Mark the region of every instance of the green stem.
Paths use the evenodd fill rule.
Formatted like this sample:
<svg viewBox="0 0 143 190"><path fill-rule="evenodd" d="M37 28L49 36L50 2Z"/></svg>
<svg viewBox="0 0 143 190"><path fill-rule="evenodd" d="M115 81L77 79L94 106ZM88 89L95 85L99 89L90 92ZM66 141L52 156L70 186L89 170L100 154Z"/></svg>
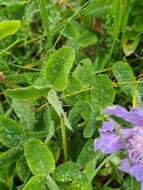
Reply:
<svg viewBox="0 0 143 190"><path fill-rule="evenodd" d="M134 185L133 176L131 176L131 190L134 190Z"/></svg>
<svg viewBox="0 0 143 190"><path fill-rule="evenodd" d="M136 79L134 78L132 82L132 108L135 109L136 107Z"/></svg>
<svg viewBox="0 0 143 190"><path fill-rule="evenodd" d="M113 154L104 159L102 163L97 167L94 173L94 177L95 177L101 168L105 165L108 160L110 160L111 157L115 156L115 154Z"/></svg>
<svg viewBox="0 0 143 190"><path fill-rule="evenodd" d="M63 147L64 155L65 163L67 160L67 146L66 133L64 122L64 116L62 113L61 118L61 126L60 124L61 129L62 139Z"/></svg>

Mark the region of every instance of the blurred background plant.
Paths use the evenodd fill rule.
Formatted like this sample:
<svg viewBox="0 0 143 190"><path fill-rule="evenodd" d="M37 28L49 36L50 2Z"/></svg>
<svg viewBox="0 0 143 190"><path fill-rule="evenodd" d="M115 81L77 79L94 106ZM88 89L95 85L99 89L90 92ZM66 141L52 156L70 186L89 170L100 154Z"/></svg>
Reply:
<svg viewBox="0 0 143 190"><path fill-rule="evenodd" d="M142 21L143 13L143 2L139 0L20 0L11 0L4 1L0 0L0 111L0 189L35 190L43 189L56 190L90 190L94 189L107 190L139 190L139 184L128 176L117 169L122 155L118 154L106 157L100 152L93 152L93 139L99 136L98 131L102 124L102 121L106 119L102 113L102 109L113 104L119 104L127 108L132 105L143 107L143 66L142 47L143 25ZM120 120L123 126L128 124Z"/></svg>

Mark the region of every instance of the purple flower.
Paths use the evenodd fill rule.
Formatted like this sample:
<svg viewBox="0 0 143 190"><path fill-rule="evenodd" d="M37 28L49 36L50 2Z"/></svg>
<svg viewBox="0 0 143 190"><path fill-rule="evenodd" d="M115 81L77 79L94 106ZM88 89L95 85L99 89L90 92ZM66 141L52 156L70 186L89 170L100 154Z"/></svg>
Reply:
<svg viewBox="0 0 143 190"><path fill-rule="evenodd" d="M100 138L96 139L95 138L94 146L94 150L100 149L103 153L108 154L112 154L110 153L116 152L123 148L123 145L120 139L116 134L115 131L114 131L117 126L116 126L110 121L108 122L104 122L102 127L99 131L100 135Z"/></svg>
<svg viewBox="0 0 143 190"><path fill-rule="evenodd" d="M126 121L127 121L136 126L143 127L143 109L139 108L137 108L134 110L128 111L124 108L118 105L115 106L109 107L107 107L107 108L103 110L103 112L110 115L114 115L125 120Z"/></svg>
<svg viewBox="0 0 143 190"><path fill-rule="evenodd" d="M143 109L139 108L137 108L134 110L128 111L122 107L117 105L118 106L107 107L109 108L104 109L104 113L108 114L109 115L114 115L125 120L125 121L129 122L134 126L131 128L121 128L114 120L110 118L110 120L105 122L103 122L103 127L99 130L100 138L95 139L94 146L94 150L100 149L103 153L108 154L124 150L126 153L126 158L122 160L120 164L119 169L133 176L137 179L137 181L141 182L141 190L143 190Z"/></svg>

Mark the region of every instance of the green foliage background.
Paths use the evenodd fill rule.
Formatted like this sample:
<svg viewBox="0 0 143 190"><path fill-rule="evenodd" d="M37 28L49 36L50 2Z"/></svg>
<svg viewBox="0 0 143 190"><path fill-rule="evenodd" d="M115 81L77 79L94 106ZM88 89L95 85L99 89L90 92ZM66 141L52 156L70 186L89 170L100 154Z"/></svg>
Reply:
<svg viewBox="0 0 143 190"><path fill-rule="evenodd" d="M102 113L102 109L113 104L119 104L125 107L134 106L143 106L143 80L142 76L143 72L143 51L142 47L143 25L143 1L139 0L20 0L0 0L0 190L98 190L136 190L140 189L138 183L133 179L118 170L118 166L122 155L118 154L112 155L106 157L100 152L94 152L93 147L94 139L99 136L98 131L102 124L102 121L106 119Z"/></svg>

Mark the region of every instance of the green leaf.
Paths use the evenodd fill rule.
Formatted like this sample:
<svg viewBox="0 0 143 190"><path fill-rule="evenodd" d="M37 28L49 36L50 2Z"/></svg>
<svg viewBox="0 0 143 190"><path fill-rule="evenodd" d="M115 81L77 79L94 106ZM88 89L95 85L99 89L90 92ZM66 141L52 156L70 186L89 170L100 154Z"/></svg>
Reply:
<svg viewBox="0 0 143 190"><path fill-rule="evenodd" d="M4 5L9 7L17 5L24 5L30 2L30 0L25 0L21 2L20 2L16 0L10 0L8 1L7 1L3 2L5 1L0 1L0 5Z"/></svg>
<svg viewBox="0 0 143 190"><path fill-rule="evenodd" d="M48 100L53 107L60 119L62 114L63 116L64 114L64 120L65 124L68 129L72 130L71 125L67 117L65 112L64 111L62 107L62 104L58 98L55 90L54 89L50 89L52 90L49 90L47 98L48 98Z"/></svg>
<svg viewBox="0 0 143 190"><path fill-rule="evenodd" d="M92 88L93 88L91 92L91 98L94 104L97 106L97 105L105 107L106 106L112 105L112 104L114 101L115 95L115 91L113 87L112 82L109 78L108 75L104 74L100 75L99 75L94 78L92 82Z"/></svg>
<svg viewBox="0 0 143 190"><path fill-rule="evenodd" d="M14 162L18 159L19 159L19 158L21 155L21 151L17 148L11 148L13 149L9 149L9 150L5 152L0 155L0 167L5 167L3 166L8 165Z"/></svg>
<svg viewBox="0 0 143 190"><path fill-rule="evenodd" d="M4 145L8 147L14 147L18 146L23 143L25 138L24 134L24 130L23 129L19 124L20 123L18 123L12 119L8 118L4 116L0 116L0 142Z"/></svg>
<svg viewBox="0 0 143 190"><path fill-rule="evenodd" d="M52 120L50 126L48 130L48 134L45 141L47 144L55 134L54 122Z"/></svg>
<svg viewBox="0 0 143 190"><path fill-rule="evenodd" d="M84 145L77 159L77 163L80 168L85 168L87 164L91 159L92 161L95 156L95 154L93 148L93 140L91 139L87 141Z"/></svg>
<svg viewBox="0 0 143 190"><path fill-rule="evenodd" d="M48 131L51 130L48 128L50 128L52 120L51 115L51 111L50 107L48 107L44 110L43 115L43 121L45 129Z"/></svg>
<svg viewBox="0 0 143 190"><path fill-rule="evenodd" d="M84 106L83 102L77 102L70 110L68 116L69 121L71 122L73 126L75 126L81 118L81 116L80 115L83 110Z"/></svg>
<svg viewBox="0 0 143 190"><path fill-rule="evenodd" d="M74 106L78 101L79 103L79 99L81 102L85 102L83 101L88 100L88 93L91 91L87 90L83 91L84 89L79 81L72 76L71 78L70 76L67 87L64 91L64 97L65 95L64 99L69 105Z"/></svg>
<svg viewBox="0 0 143 190"><path fill-rule="evenodd" d="M136 80L134 80L135 78L135 77L133 73L132 69L128 63L126 62L121 61L114 63L113 68L113 73L118 82L120 87L121 87L121 89L126 95L130 95L131 97L132 82Z"/></svg>
<svg viewBox="0 0 143 190"><path fill-rule="evenodd" d="M91 138L93 135L95 131L96 127L96 122L97 124L96 117L97 112L93 110L89 117L89 119L87 123L87 125L84 130L83 135L85 138Z"/></svg>
<svg viewBox="0 0 143 190"><path fill-rule="evenodd" d="M82 86L86 88L87 87L89 86L91 81L93 77L94 72L92 62L91 63L90 59L85 59L80 62L84 65L78 65L74 71L73 73L73 77L77 79L82 85Z"/></svg>
<svg viewBox="0 0 143 190"><path fill-rule="evenodd" d="M53 154L55 161L56 162L57 162L60 156L60 148L56 141L52 140L48 143L49 150L50 149Z"/></svg>
<svg viewBox="0 0 143 190"><path fill-rule="evenodd" d="M80 36L79 29L80 28L79 25L80 27L79 23L74 20L71 20L69 24L67 26L63 32L63 35L67 38L73 40L78 40L76 39Z"/></svg>
<svg viewBox="0 0 143 190"><path fill-rule="evenodd" d="M132 176L129 176L125 178L121 187L121 190L130 190L131 188L131 184L133 184L132 189L135 190L140 190L140 183L135 180Z"/></svg>
<svg viewBox="0 0 143 190"><path fill-rule="evenodd" d="M84 30L81 34L79 38L78 37L78 42L80 47L85 48L96 43L97 41L98 40L96 35L95 32L87 31L89 30Z"/></svg>
<svg viewBox="0 0 143 190"><path fill-rule="evenodd" d="M68 182L78 179L76 178L80 179L82 175L82 174L79 169L76 163L72 162L73 161L69 161L65 163L58 166L55 170L53 174L53 178L57 181L62 182Z"/></svg>
<svg viewBox="0 0 143 190"><path fill-rule="evenodd" d="M63 32L63 35L70 40L68 42L72 44L75 44L77 48L78 47L85 48L92 45L96 43L98 39L97 40L97 36L96 33L88 29L84 26L78 22L74 21L70 21L70 22L67 26Z"/></svg>
<svg viewBox="0 0 143 190"><path fill-rule="evenodd" d="M41 97L46 95L48 91L48 88L46 87L42 87L40 88L32 86L28 86L30 87L17 88L13 89L6 89L4 92L6 95L7 96L11 98L17 99L18 100L32 100L37 99Z"/></svg>
<svg viewBox="0 0 143 190"><path fill-rule="evenodd" d="M114 165L116 169L119 165L120 163L120 161L121 160L119 156L120 155L114 155L114 156L109 159L109 160L112 164L113 165Z"/></svg>
<svg viewBox="0 0 143 190"><path fill-rule="evenodd" d="M113 188L106 186L99 188L99 190L121 190L118 188Z"/></svg>
<svg viewBox="0 0 143 190"><path fill-rule="evenodd" d="M28 173L30 173L29 168L26 161L24 156L22 156L16 163L16 171L20 179L20 180L24 182L27 178L28 177Z"/></svg>
<svg viewBox="0 0 143 190"><path fill-rule="evenodd" d="M26 184L22 190L42 190L44 186L45 181L45 177L39 174L35 176L34 176L31 178L30 179Z"/></svg>
<svg viewBox="0 0 143 190"><path fill-rule="evenodd" d="M87 164L85 168L84 173L87 177L89 182L92 183L92 179L93 180L95 176L94 177L96 165L97 160L96 155L94 158L87 162Z"/></svg>
<svg viewBox="0 0 143 190"><path fill-rule="evenodd" d="M122 47L124 52L126 56L130 56L133 52L134 53L140 41L140 37L136 36L137 37L133 40L128 39L124 38L122 43ZM130 42L131 41L133 42Z"/></svg>
<svg viewBox="0 0 143 190"><path fill-rule="evenodd" d="M31 131L33 128L36 120L35 119L35 114L34 109L30 103L31 102L23 101L19 101L18 99L18 101L15 99L13 99L12 102L12 107L19 119L19 121L24 128L29 131Z"/></svg>
<svg viewBox="0 0 143 190"><path fill-rule="evenodd" d="M0 24L0 40L6 37L14 34L19 30L21 23L21 21L19 20L9 20L5 21L1 21Z"/></svg>
<svg viewBox="0 0 143 190"><path fill-rule="evenodd" d="M74 49L70 47L66 47L66 46L62 48L61 48L53 53L50 57L47 64L46 63L45 70L45 75L49 83L57 90L62 91L66 88L68 80L68 75L71 69L72 65L74 61L75 55Z"/></svg>
<svg viewBox="0 0 143 190"><path fill-rule="evenodd" d="M137 80L136 84L137 82L136 89L136 94L137 102L137 106L142 107L143 107L143 103L142 99L143 95L143 77L142 77L138 80Z"/></svg>
<svg viewBox="0 0 143 190"><path fill-rule="evenodd" d="M31 139L27 141L24 147L24 154L27 161L29 167L33 174L40 174L38 173L45 175L54 171L55 169L55 163L54 158L51 151L48 148L48 147L39 140L33 139Z"/></svg>
<svg viewBox="0 0 143 190"><path fill-rule="evenodd" d="M112 5L114 17L114 22L113 35L114 41L117 40L120 29L122 19L123 13L123 6L122 8L123 4L122 0L116 0L115 1L114 0Z"/></svg>
<svg viewBox="0 0 143 190"><path fill-rule="evenodd" d="M81 115L84 119L85 121L89 120L90 116L90 114L91 114L94 107L91 99L87 99L89 100L84 101L84 105L83 105L84 107L84 109L82 109ZM83 103L81 100L80 104L83 104Z"/></svg>
<svg viewBox="0 0 143 190"><path fill-rule="evenodd" d="M50 175L47 175L46 178L46 183L49 189L52 190L60 190L56 183Z"/></svg>
<svg viewBox="0 0 143 190"><path fill-rule="evenodd" d="M85 175L82 175L82 177L77 176L76 180L75 181L74 179L70 185L69 189L72 190L92 190L92 185L88 183L90 182L87 181L87 179Z"/></svg>
<svg viewBox="0 0 143 190"><path fill-rule="evenodd" d="M0 189L3 190L9 190L8 186L4 181L0 179Z"/></svg>
<svg viewBox="0 0 143 190"><path fill-rule="evenodd" d="M137 91L138 91L140 96L143 97L143 77L141 77L137 82Z"/></svg>

